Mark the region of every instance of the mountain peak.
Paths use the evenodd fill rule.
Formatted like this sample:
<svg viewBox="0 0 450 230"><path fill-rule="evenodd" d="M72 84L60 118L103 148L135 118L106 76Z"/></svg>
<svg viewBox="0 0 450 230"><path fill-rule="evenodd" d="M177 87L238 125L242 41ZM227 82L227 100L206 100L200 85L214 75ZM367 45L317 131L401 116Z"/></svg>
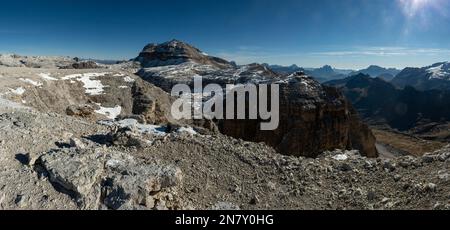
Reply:
<svg viewBox="0 0 450 230"><path fill-rule="evenodd" d="M384 69L384 68L377 65L371 65L366 68L368 69Z"/></svg>
<svg viewBox="0 0 450 230"><path fill-rule="evenodd" d="M135 61L139 61L143 67L153 67L160 66L175 65L187 62L191 62L201 64L210 65L221 68L227 67L233 67L230 63L222 59L216 57L212 57L205 54L205 53L191 45L179 40L173 39L171 40L160 44L152 43L146 45Z"/></svg>
<svg viewBox="0 0 450 230"><path fill-rule="evenodd" d="M320 68L326 70L331 70L332 71L333 70L332 66L328 65L324 65L324 66Z"/></svg>

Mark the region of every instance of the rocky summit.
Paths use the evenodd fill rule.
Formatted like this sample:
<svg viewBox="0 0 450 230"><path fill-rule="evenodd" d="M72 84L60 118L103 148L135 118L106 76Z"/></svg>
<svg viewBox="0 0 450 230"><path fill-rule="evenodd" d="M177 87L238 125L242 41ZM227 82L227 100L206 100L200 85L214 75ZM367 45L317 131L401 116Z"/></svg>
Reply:
<svg viewBox="0 0 450 230"><path fill-rule="evenodd" d="M212 57L202 52L198 49L190 45L180 41L176 40L172 40L161 44L156 44L152 43L145 46L143 50L135 60L141 63L145 67L150 67L181 64L185 62L190 61L200 64L211 65L220 68L226 68L231 66L232 64L222 59L216 57Z"/></svg>
<svg viewBox="0 0 450 230"><path fill-rule="evenodd" d="M267 65L253 64L241 66L206 54L188 44L176 40L164 43L148 45L134 60L112 64L105 64L64 57L28 57L16 55L0 55L0 168L0 209L151 210L240 209L449 209L449 179L450 147L446 145L419 155L394 155L386 149L376 148L379 141L338 89L321 84L303 72L284 74L273 72ZM280 88L280 126L274 131L260 131L259 126L262 120L175 120L170 112L172 103L178 99L168 94L174 84L183 83L192 86L194 76L202 76L205 83L228 84L278 84Z"/></svg>

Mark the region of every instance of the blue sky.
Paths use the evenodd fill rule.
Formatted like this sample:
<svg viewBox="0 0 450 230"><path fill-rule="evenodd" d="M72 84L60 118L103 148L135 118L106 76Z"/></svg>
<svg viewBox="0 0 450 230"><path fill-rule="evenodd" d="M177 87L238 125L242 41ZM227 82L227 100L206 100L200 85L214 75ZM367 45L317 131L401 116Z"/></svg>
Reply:
<svg viewBox="0 0 450 230"><path fill-rule="evenodd" d="M376 64L388 67L423 66L442 61L450 61L450 0L280 0L276 1L264 0L199 0L143 1L131 0L126 1L44 0L4 1L0 9L0 52L33 55L65 55L106 59L124 59L135 57L146 44L152 42L163 42L174 38L188 42L209 54L236 61L241 64L256 62L264 62L287 65L294 64L307 67L316 67L328 64L341 68L362 68L372 64Z"/></svg>

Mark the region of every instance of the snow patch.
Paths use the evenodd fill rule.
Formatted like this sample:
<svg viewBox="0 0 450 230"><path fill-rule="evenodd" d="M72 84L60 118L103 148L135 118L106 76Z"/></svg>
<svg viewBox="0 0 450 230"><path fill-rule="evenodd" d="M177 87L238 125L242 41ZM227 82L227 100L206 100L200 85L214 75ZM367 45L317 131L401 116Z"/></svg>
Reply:
<svg viewBox="0 0 450 230"><path fill-rule="evenodd" d="M74 79L83 83L84 87L86 90L86 94L93 95L100 95L103 93L104 89L106 86L103 85L100 80L95 80L91 78L93 78L107 75L108 73L86 73L82 74L78 74L68 75L62 78L62 80L71 80L71 84L72 83L72 79Z"/></svg>
<svg viewBox="0 0 450 230"><path fill-rule="evenodd" d="M134 82L136 81L132 78L128 76L126 76L126 78L125 76L123 80L126 82L131 82L129 83Z"/></svg>
<svg viewBox="0 0 450 230"><path fill-rule="evenodd" d="M427 69L427 72L432 74L429 79L443 79L450 76L450 72L449 70L444 68L444 64L442 64L440 65L435 67L431 67ZM447 64L446 62L445 64Z"/></svg>
<svg viewBox="0 0 450 230"><path fill-rule="evenodd" d="M121 111L122 111L122 107L121 106L117 106L113 108L102 107L100 104L96 104L100 106L100 109L95 111L96 113L104 115L109 119L113 120L120 115Z"/></svg>
<svg viewBox="0 0 450 230"><path fill-rule="evenodd" d="M45 80L51 81L55 81L59 79L52 77L51 77L49 73L41 73L37 75Z"/></svg>
<svg viewBox="0 0 450 230"><path fill-rule="evenodd" d="M331 158L335 160L342 161L344 161L348 159L348 156L345 154L338 154L331 157Z"/></svg>
<svg viewBox="0 0 450 230"><path fill-rule="evenodd" d="M99 121L98 123L103 125L110 126L116 125L117 126L121 128L129 128L134 129L138 132L142 134L151 134L157 136L165 136L169 134L167 126L144 124L139 123L136 119L130 119L132 118L128 119L125 119L117 121L106 120L104 121ZM181 127L176 130L175 133L179 134L183 133L187 133L193 135L200 135L191 127Z"/></svg>
<svg viewBox="0 0 450 230"><path fill-rule="evenodd" d="M198 133L191 127L182 127L178 129L177 132L180 133L187 133L193 135L197 135Z"/></svg>
<svg viewBox="0 0 450 230"><path fill-rule="evenodd" d="M159 136L163 136L167 134L166 129L167 131L167 127L161 126L156 125L144 124L139 123L136 119L122 119L124 120L114 121L101 121L99 122L100 124L109 126L116 125L120 127L121 128L136 128L136 129L139 133L146 134L151 134Z"/></svg>
<svg viewBox="0 0 450 230"><path fill-rule="evenodd" d="M19 78L19 80L33 85L37 87L44 85L40 82L35 81L27 78L26 79L22 78Z"/></svg>
<svg viewBox="0 0 450 230"><path fill-rule="evenodd" d="M24 94L26 90L22 87L20 87L16 89L10 89L10 91L14 94L18 95L22 95Z"/></svg>

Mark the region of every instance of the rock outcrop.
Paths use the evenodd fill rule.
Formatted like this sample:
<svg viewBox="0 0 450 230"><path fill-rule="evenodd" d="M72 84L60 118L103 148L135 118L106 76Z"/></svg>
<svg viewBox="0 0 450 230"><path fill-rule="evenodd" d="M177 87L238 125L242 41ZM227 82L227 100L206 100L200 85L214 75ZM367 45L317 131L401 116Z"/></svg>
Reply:
<svg viewBox="0 0 450 230"><path fill-rule="evenodd" d="M100 67L96 62L92 61L81 61L77 62L67 66L61 67L63 69L93 69L100 68Z"/></svg>
<svg viewBox="0 0 450 230"><path fill-rule="evenodd" d="M271 131L260 131L260 120L225 120L221 121L220 129L223 133L237 138L241 138L248 141L263 142L274 147L283 154L300 156L315 157L320 153L327 150L340 149L359 149L363 155L370 157L378 157L375 147L375 139L369 128L360 121L357 114L343 96L342 94L335 89L330 87L324 87L314 80L300 72L297 72L284 81L279 83L280 89L280 123L278 129Z"/></svg>
<svg viewBox="0 0 450 230"><path fill-rule="evenodd" d="M95 111L99 109L99 106L94 104L83 104L79 105L78 104L74 105L69 105L66 110L66 114L70 116L75 116L82 117L86 118L94 116L95 112Z"/></svg>

